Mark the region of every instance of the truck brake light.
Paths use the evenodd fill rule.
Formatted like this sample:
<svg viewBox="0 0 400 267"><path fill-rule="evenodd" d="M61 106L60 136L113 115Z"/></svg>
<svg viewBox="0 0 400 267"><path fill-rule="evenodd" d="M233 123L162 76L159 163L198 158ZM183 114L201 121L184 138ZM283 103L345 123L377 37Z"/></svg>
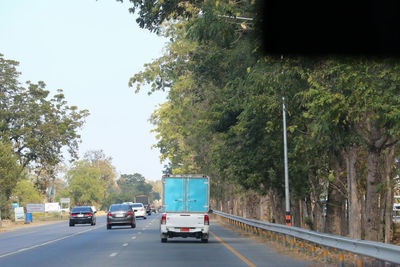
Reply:
<svg viewBox="0 0 400 267"><path fill-rule="evenodd" d="M204 215L204 225L209 225L209 216L208 215Z"/></svg>
<svg viewBox="0 0 400 267"><path fill-rule="evenodd" d="M161 224L166 224L166 214L162 214L161 220Z"/></svg>

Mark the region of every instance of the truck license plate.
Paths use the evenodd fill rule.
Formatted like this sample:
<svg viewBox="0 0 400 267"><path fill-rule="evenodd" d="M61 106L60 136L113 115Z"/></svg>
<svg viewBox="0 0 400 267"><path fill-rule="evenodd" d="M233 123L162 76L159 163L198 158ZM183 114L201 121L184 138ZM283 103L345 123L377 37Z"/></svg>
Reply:
<svg viewBox="0 0 400 267"><path fill-rule="evenodd" d="M181 228L180 231L183 232L189 232L189 228Z"/></svg>

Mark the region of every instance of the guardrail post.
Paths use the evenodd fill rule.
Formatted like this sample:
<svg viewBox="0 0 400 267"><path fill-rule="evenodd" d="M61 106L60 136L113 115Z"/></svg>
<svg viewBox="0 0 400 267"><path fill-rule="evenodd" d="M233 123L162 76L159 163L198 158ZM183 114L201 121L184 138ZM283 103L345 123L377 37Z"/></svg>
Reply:
<svg viewBox="0 0 400 267"><path fill-rule="evenodd" d="M282 244L285 248L286 246L286 236L284 233L282 236Z"/></svg>
<svg viewBox="0 0 400 267"><path fill-rule="evenodd" d="M304 241L301 241L300 244L300 248L301 252L303 252L304 254L305 250L304 245Z"/></svg>
<svg viewBox="0 0 400 267"><path fill-rule="evenodd" d="M311 252L312 256L315 256L315 244L312 244L311 248Z"/></svg>
<svg viewBox="0 0 400 267"><path fill-rule="evenodd" d="M326 247L324 247L323 255L323 259L326 263L328 260L328 248Z"/></svg>
<svg viewBox="0 0 400 267"><path fill-rule="evenodd" d="M356 264L357 267L362 267L363 265L362 256L361 255L357 255Z"/></svg>
<svg viewBox="0 0 400 267"><path fill-rule="evenodd" d="M344 267L344 256L343 251L340 251L339 254L339 267Z"/></svg>
<svg viewBox="0 0 400 267"><path fill-rule="evenodd" d="M278 233L275 235L275 240L278 245L279 243L279 241L280 237Z"/></svg>
<svg viewBox="0 0 400 267"><path fill-rule="evenodd" d="M295 237L293 236L292 235L290 243L290 247L293 249L295 245Z"/></svg>

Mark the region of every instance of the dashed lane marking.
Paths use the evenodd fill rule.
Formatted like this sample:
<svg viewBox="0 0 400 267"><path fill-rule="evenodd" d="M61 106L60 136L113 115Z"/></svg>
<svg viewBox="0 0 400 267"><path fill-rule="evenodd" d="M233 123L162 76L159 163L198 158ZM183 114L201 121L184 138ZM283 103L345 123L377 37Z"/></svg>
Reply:
<svg viewBox="0 0 400 267"><path fill-rule="evenodd" d="M109 255L110 257L114 257L119 253L115 252Z"/></svg>
<svg viewBox="0 0 400 267"><path fill-rule="evenodd" d="M132 240L136 239L136 236L134 236L130 239L134 239Z"/></svg>
<svg viewBox="0 0 400 267"><path fill-rule="evenodd" d="M121 245L125 247L128 246L128 243L124 243L125 244Z"/></svg>

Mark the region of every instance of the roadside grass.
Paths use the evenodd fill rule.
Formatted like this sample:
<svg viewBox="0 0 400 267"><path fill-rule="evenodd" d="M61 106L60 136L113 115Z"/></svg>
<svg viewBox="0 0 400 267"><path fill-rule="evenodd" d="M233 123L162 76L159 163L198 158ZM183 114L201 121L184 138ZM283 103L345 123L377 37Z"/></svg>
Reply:
<svg viewBox="0 0 400 267"><path fill-rule="evenodd" d="M52 212L50 213L33 213L32 216L32 220L33 222L38 221L54 221L67 220L69 217L69 213L63 212L60 213L56 212Z"/></svg>

